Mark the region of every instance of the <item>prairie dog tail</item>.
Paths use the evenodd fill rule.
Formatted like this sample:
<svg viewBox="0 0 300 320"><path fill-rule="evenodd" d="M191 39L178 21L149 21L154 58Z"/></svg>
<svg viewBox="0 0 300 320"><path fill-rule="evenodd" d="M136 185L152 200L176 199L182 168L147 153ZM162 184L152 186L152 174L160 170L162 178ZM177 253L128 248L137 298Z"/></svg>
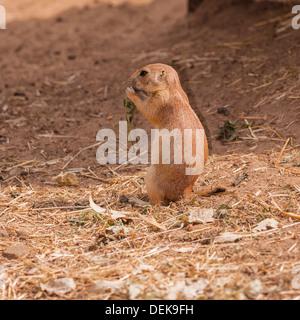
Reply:
<svg viewBox="0 0 300 320"><path fill-rule="evenodd" d="M226 192L226 189L222 187L218 187L212 190L205 190L197 191L196 194L201 196L204 197L209 197L214 195L220 193Z"/></svg>

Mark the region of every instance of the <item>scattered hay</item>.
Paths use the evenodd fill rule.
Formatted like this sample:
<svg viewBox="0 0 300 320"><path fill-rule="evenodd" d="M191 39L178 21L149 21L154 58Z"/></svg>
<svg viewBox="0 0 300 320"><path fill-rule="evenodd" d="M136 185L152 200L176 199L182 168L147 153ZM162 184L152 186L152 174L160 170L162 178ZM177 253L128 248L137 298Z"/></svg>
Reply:
<svg viewBox="0 0 300 320"><path fill-rule="evenodd" d="M294 298L298 291L291 291L292 269L299 261L297 242L300 222L292 219L300 217L300 188L292 169L299 161L299 154L294 149L285 154L291 161L281 162L287 143L280 154L262 155L234 155L210 157L204 174L199 179L195 187L195 193L191 198L164 206L151 206L145 201L127 201L133 197L145 199L146 191L139 174L121 175L113 168L102 168L91 172L98 177L110 177L96 186L60 187L56 185L37 187L11 180L0 187L0 244L1 282L0 295L2 299L130 299L166 299L171 296L175 299L190 297L188 293L199 281L206 284L198 291L193 291L192 298L227 298L248 299L247 288L254 274L262 285L264 290L259 290L250 298ZM10 260L3 255L6 249L20 242L29 250L26 256ZM191 222L189 214L201 208L213 209L213 218L200 224ZM206 198L199 197L196 192L204 188L217 186L221 183L228 186L229 192ZM72 288L58 294L48 288L55 280L67 278L72 284ZM277 220L279 225L262 231L253 231L266 218ZM119 283L95 289L97 283ZM238 183L232 184L244 172L248 172ZM231 235L230 241L221 239L224 234ZM274 158L277 166L280 162L280 170L274 167ZM90 179L81 174L81 181ZM119 212L124 215L110 217ZM95 202L91 205L90 194ZM62 166L66 161L60 160Z"/></svg>

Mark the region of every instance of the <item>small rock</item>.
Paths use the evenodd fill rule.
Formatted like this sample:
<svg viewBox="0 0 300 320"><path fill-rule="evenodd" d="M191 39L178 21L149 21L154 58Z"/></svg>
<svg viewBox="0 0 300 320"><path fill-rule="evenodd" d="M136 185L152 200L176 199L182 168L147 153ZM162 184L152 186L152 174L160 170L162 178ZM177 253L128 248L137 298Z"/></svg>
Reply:
<svg viewBox="0 0 300 320"><path fill-rule="evenodd" d="M59 279L53 279L49 280L46 284L41 283L40 285L42 290L45 291L47 291L48 294L55 294L59 296L62 296L74 289L76 288L73 278L63 278Z"/></svg>
<svg viewBox="0 0 300 320"><path fill-rule="evenodd" d="M5 249L2 255L8 259L18 259L18 258L26 256L29 252L27 246L21 243L18 243Z"/></svg>
<svg viewBox="0 0 300 320"><path fill-rule="evenodd" d="M248 298L253 299L263 290L263 286L260 280L258 279L255 280L250 282L249 282L245 289L244 293Z"/></svg>

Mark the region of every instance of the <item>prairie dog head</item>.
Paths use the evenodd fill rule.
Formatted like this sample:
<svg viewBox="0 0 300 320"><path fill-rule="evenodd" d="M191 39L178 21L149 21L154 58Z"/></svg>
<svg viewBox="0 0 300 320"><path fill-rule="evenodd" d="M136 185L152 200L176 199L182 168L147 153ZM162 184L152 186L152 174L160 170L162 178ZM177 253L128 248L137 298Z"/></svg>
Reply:
<svg viewBox="0 0 300 320"><path fill-rule="evenodd" d="M158 123L158 112L161 112L163 107L170 102L170 98L176 96L187 101L187 97L181 87L179 78L177 73L171 66L159 63L157 64L150 64L137 70L129 79L128 86L126 90L126 95L137 107L145 117L155 125Z"/></svg>

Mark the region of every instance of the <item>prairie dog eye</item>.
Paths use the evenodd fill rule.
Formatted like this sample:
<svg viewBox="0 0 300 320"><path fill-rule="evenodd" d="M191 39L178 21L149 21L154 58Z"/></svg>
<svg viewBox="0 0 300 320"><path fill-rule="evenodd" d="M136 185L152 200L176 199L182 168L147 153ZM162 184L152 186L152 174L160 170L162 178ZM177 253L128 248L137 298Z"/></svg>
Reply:
<svg viewBox="0 0 300 320"><path fill-rule="evenodd" d="M143 70L142 72L141 70L140 76L142 76L142 77L148 74L148 71Z"/></svg>

